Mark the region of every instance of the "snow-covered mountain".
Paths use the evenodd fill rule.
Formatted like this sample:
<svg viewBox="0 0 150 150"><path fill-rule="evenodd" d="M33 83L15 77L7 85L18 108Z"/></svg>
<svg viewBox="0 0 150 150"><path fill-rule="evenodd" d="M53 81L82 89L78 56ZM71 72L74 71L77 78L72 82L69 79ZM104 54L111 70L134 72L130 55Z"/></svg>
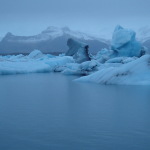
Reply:
<svg viewBox="0 0 150 150"><path fill-rule="evenodd" d="M103 48L108 48L109 46L109 41L106 40L101 38L94 37L92 36L81 32L75 31L70 30L68 27L61 28L55 27L50 26L45 30L40 33L40 34L32 36L18 36L11 34L13 33L8 32L5 37L1 40L0 45L0 53L24 53L28 53L35 49L39 49L43 52L45 53L56 52L63 52L67 51L68 47L67 46L67 41L69 38L73 38L89 44L90 50L90 51L94 53L98 51Z"/></svg>

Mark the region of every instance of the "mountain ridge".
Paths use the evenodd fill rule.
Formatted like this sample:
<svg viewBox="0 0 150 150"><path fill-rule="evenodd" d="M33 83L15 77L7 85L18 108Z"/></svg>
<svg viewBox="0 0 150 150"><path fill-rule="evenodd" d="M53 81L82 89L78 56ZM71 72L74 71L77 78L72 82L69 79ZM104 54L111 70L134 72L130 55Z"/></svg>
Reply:
<svg viewBox="0 0 150 150"><path fill-rule="evenodd" d="M95 37L82 32L77 31L73 31L71 30L67 27L60 28L52 26L49 26L48 28L44 30L40 33L36 35L30 36L18 36L14 35L10 32L9 32L4 36L0 42L0 53L21 53L25 52L28 53L35 49L38 49L45 53L54 52L64 52L68 49L67 45L67 41L69 38L73 38L89 44L90 48L91 48L91 52L95 52L101 49L102 48L108 48L109 46L109 41L104 39Z"/></svg>

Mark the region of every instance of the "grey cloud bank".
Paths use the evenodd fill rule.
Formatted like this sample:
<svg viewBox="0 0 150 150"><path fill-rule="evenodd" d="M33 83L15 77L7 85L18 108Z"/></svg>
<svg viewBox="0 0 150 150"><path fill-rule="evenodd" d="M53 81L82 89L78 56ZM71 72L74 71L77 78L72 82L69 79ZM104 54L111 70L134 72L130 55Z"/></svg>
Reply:
<svg viewBox="0 0 150 150"><path fill-rule="evenodd" d="M128 0L124 1L118 0L86 0L82 1L78 0L22 0L15 0L11 1L7 0L0 0L0 22L1 20L0 29L0 36L4 36L8 31L18 35L30 35L37 34L48 26L52 25L60 27L64 26L68 26L72 29L94 34L99 36L110 37L112 34L114 28L118 23L125 27L130 28L137 30L145 26L150 26L149 16L150 12L149 6L150 2L149 0Z"/></svg>

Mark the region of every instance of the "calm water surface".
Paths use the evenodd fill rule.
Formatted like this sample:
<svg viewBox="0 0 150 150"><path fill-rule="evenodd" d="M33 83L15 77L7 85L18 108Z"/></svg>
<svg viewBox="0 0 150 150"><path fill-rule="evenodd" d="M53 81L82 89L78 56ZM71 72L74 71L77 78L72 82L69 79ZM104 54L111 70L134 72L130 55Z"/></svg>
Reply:
<svg viewBox="0 0 150 150"><path fill-rule="evenodd" d="M65 76L61 74L54 73L46 74L12 75L10 76L0 76L0 150L150 150L150 86L108 86L86 83L80 83L72 81L76 76Z"/></svg>

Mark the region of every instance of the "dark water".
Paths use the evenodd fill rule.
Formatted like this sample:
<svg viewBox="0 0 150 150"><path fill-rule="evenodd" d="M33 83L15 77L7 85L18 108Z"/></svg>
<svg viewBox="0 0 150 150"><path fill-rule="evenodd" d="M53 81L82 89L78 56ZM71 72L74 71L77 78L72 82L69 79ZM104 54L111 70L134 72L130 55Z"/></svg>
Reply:
<svg viewBox="0 0 150 150"><path fill-rule="evenodd" d="M51 73L52 74L36 74L22 75L0 76L0 150L150 150L150 86L103 86L95 84L81 83L76 83L71 80L77 77Z"/></svg>

